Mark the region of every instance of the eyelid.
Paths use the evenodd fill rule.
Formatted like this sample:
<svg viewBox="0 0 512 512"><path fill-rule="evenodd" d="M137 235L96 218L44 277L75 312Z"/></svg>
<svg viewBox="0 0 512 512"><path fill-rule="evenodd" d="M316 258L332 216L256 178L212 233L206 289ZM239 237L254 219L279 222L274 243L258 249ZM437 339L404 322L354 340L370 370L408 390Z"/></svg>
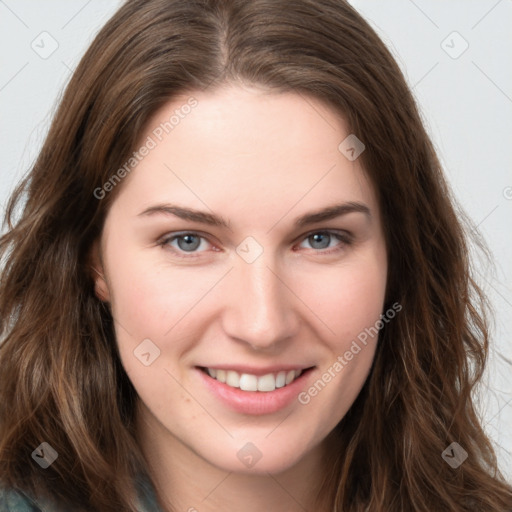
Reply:
<svg viewBox="0 0 512 512"><path fill-rule="evenodd" d="M328 234L341 236L352 239L353 237L352 233L346 230L330 228L321 228L319 229L314 229L299 236L296 240L302 240L311 236L318 233L328 233Z"/></svg>

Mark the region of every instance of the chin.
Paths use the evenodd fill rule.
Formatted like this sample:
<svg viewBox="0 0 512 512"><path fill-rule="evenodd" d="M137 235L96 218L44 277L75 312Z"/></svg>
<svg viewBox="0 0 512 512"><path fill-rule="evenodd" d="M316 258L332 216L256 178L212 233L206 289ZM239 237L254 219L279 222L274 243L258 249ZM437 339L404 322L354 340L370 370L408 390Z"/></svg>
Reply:
<svg viewBox="0 0 512 512"><path fill-rule="evenodd" d="M252 441L236 441L234 446L226 446L221 448L221 452L211 453L206 454L204 451L201 456L211 464L225 471L248 475L267 475L267 473L278 474L286 471L292 468L303 458L307 455L303 443L299 443L300 449L297 449L297 444L294 446L276 446L270 438L265 440L250 442ZM269 435L266 431L265 435Z"/></svg>

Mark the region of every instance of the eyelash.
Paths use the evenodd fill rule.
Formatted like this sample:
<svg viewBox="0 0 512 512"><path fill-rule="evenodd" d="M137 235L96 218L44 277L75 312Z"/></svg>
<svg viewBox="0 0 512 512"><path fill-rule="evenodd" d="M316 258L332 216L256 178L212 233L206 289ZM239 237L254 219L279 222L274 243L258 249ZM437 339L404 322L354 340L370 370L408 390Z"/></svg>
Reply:
<svg viewBox="0 0 512 512"><path fill-rule="evenodd" d="M327 234L335 237L341 242L342 247L332 248L330 250L326 249L313 250L319 254L326 255L336 253L342 250L343 246L350 246L353 241L352 237L349 233L332 230L316 230L303 235L301 242L316 234ZM164 237L158 244L164 248L170 248L169 244L175 240L182 238L188 235L199 237L201 239L207 240L207 238L198 232L188 231ZM179 249L171 248L171 251L177 256L181 258L194 258L201 257L194 252L188 253ZM200 254L205 251L200 251L199 254Z"/></svg>

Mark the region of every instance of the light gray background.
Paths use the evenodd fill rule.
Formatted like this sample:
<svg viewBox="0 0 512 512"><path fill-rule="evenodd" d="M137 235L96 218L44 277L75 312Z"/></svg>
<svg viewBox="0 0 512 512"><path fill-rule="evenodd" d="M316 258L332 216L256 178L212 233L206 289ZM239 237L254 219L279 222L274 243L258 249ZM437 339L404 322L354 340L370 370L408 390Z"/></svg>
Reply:
<svg viewBox="0 0 512 512"><path fill-rule="evenodd" d="M390 48L400 64L417 99L428 130L437 148L450 183L458 200L485 238L495 258L496 271L477 264L479 282L489 295L496 312L491 358L480 405L483 422L497 449L502 471L512 481L512 150L512 68L509 61L512 51L512 0L451 0L442 2L431 0L351 0L352 5L369 21ZM117 0L0 0L0 204L0 215L10 192L35 159L61 93L78 61L99 29L122 3ZM52 45L59 45L51 55Z"/></svg>

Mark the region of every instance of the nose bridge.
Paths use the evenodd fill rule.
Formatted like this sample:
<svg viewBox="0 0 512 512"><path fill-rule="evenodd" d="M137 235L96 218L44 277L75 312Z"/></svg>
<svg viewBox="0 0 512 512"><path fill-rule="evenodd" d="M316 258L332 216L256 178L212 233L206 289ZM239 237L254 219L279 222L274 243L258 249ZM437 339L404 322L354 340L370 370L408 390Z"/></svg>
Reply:
<svg viewBox="0 0 512 512"><path fill-rule="evenodd" d="M227 308L225 315L224 327L228 335L246 342L254 347L267 348L272 346L281 340L293 335L293 313L291 301L291 293L283 282L284 278L276 268L273 258L264 252L253 263L248 263L242 259L238 260L232 273L232 287L226 300Z"/></svg>

